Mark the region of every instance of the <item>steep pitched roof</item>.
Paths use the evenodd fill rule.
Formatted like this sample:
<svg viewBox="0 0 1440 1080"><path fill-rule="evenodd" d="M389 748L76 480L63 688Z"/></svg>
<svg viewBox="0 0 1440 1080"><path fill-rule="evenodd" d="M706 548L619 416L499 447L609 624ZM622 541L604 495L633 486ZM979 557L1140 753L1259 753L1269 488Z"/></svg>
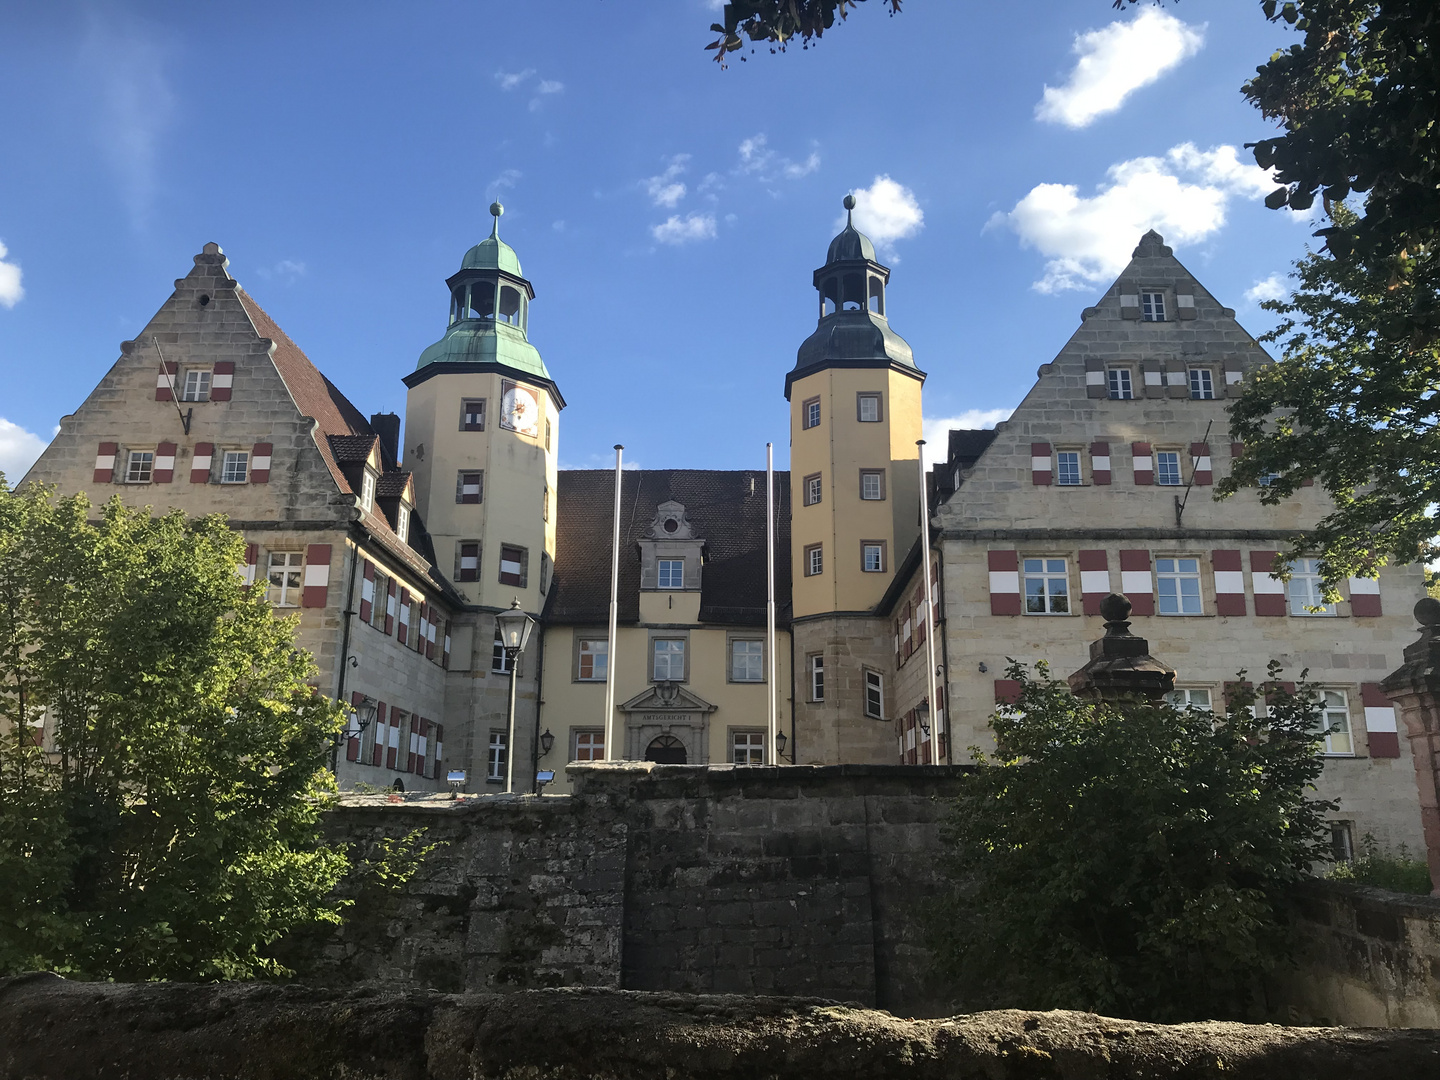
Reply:
<svg viewBox="0 0 1440 1080"><path fill-rule="evenodd" d="M623 473L619 601L619 621L629 624L639 621L640 555L637 542L651 526L660 504L671 500L683 504L696 536L705 540L700 613L701 622L751 626L764 624L766 604L765 479L764 471L638 470ZM608 618L614 487L611 470L566 470L558 474L556 566L545 617L554 623L603 624ZM776 610L788 614L791 586L789 551L789 472L776 472Z"/></svg>

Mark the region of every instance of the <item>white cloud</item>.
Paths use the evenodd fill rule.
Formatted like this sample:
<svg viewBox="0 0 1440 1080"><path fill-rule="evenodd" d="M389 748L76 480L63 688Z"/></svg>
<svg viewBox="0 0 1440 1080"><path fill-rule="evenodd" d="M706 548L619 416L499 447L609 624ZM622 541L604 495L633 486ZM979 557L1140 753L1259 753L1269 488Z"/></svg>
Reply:
<svg viewBox="0 0 1440 1080"><path fill-rule="evenodd" d="M1288 295L1290 291L1284 278L1277 273L1256 281L1254 285L1244 293L1244 299L1253 304L1258 304L1263 301L1283 298Z"/></svg>
<svg viewBox="0 0 1440 1080"><path fill-rule="evenodd" d="M1072 128L1083 128L1098 117L1118 110L1131 93L1153 82L1202 48L1207 23L1192 27L1159 8L1143 8L1133 19L1076 35L1072 51L1079 57L1065 84L1059 87L1046 86L1034 113L1039 120L1061 123Z"/></svg>
<svg viewBox="0 0 1440 1080"><path fill-rule="evenodd" d="M1123 269L1142 233L1154 227L1171 244L1193 243L1211 235L1223 226L1232 198L1258 197L1274 186L1262 169L1240 163L1235 147L1222 145L1202 152L1189 142L1174 147L1163 157L1142 157L1120 162L1107 170L1108 179L1093 196L1081 197L1075 184L1038 184L1007 213L997 211L985 228L1007 225L1016 232L1024 246L1033 247L1048 258L1044 276L1032 286L1045 293L1084 288L1107 282Z"/></svg>
<svg viewBox="0 0 1440 1080"><path fill-rule="evenodd" d="M98 99L90 113L95 122L95 137L118 178L121 194L134 224L143 227L158 189L160 143L174 116L176 98L165 75L169 51L152 30L133 17L92 11L80 53L81 78L94 82Z"/></svg>
<svg viewBox="0 0 1440 1080"><path fill-rule="evenodd" d="M0 471L12 486L22 478L48 444L47 440L0 416Z"/></svg>
<svg viewBox="0 0 1440 1080"><path fill-rule="evenodd" d="M499 193L506 189L514 187L518 180L522 178L523 173L515 169L504 169L487 187L487 193L493 198L498 197Z"/></svg>
<svg viewBox="0 0 1440 1080"><path fill-rule="evenodd" d="M559 93L564 90L564 84L556 80L542 80L539 84L537 88L538 93L547 95Z"/></svg>
<svg viewBox="0 0 1440 1080"><path fill-rule="evenodd" d="M856 228L869 237L891 262L900 261L893 247L895 240L911 237L923 227L924 215L912 191L885 175L876 176L870 187L857 189L853 192L856 202L853 217ZM843 227L846 219L842 216L837 223L837 228Z"/></svg>
<svg viewBox="0 0 1440 1080"><path fill-rule="evenodd" d="M645 182L646 190L654 205L673 209L687 192L687 186L677 178L686 170L686 164L690 158L690 154L677 154L670 158L667 167L661 174L648 178Z"/></svg>
<svg viewBox="0 0 1440 1080"><path fill-rule="evenodd" d="M495 77L502 91L509 91L518 87L537 73L534 68L528 68L518 72L510 73L502 71L496 71Z"/></svg>
<svg viewBox="0 0 1440 1080"><path fill-rule="evenodd" d="M797 180L817 170L821 164L818 151L813 150L803 162L796 162L767 147L767 135L761 133L742 141L738 149L740 161L735 171L740 174L755 175L766 181L777 179Z"/></svg>
<svg viewBox="0 0 1440 1080"><path fill-rule="evenodd" d="M291 283L307 274L307 265L302 261L287 259L282 259L271 267L257 268L256 274L266 280L277 279L287 284Z"/></svg>
<svg viewBox="0 0 1440 1080"><path fill-rule="evenodd" d="M558 219L552 222L552 229L558 233L563 233L566 229L566 222L562 219Z"/></svg>
<svg viewBox="0 0 1440 1080"><path fill-rule="evenodd" d="M1007 408L971 409L951 417L924 418L922 424L922 434L927 443L924 448L926 467L945 461L948 455L948 432L954 429L988 429L1009 418L1014 410Z"/></svg>
<svg viewBox="0 0 1440 1080"><path fill-rule="evenodd" d="M692 212L682 218L678 215L673 215L664 222L651 228L651 233L655 240L664 243L676 245L698 240L713 239L716 235L716 218L712 215Z"/></svg>
<svg viewBox="0 0 1440 1080"><path fill-rule="evenodd" d="M22 271L17 263L6 260L9 249L0 241L0 305L11 309L23 298Z"/></svg>

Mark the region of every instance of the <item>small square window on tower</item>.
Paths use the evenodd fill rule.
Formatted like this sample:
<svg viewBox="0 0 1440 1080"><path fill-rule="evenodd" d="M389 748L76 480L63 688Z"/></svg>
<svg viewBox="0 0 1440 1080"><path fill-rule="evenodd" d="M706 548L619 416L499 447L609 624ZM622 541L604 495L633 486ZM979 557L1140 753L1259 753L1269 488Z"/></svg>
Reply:
<svg viewBox="0 0 1440 1080"><path fill-rule="evenodd" d="M857 419L861 422L878 422L882 420L881 394L872 392L857 394Z"/></svg>
<svg viewBox="0 0 1440 1080"><path fill-rule="evenodd" d="M819 426L821 418L821 404L819 396L802 402L802 429L809 429Z"/></svg>
<svg viewBox="0 0 1440 1080"><path fill-rule="evenodd" d="M805 576L817 576L823 573L823 550L822 545L816 544L805 547L803 555Z"/></svg>
<svg viewBox="0 0 1440 1080"><path fill-rule="evenodd" d="M813 474L805 477L803 483L804 505L808 506L820 503L822 495L822 480L820 474Z"/></svg>
<svg viewBox="0 0 1440 1080"><path fill-rule="evenodd" d="M499 583L521 587L526 587L528 553L526 548L512 545L501 545Z"/></svg>
<svg viewBox="0 0 1440 1080"><path fill-rule="evenodd" d="M885 499L885 471L881 469L861 469L860 474L860 496L863 501L880 501Z"/></svg>
<svg viewBox="0 0 1440 1080"><path fill-rule="evenodd" d="M457 474L456 503L464 504L480 504L483 496L483 471L476 471L462 471Z"/></svg>
<svg viewBox="0 0 1440 1080"><path fill-rule="evenodd" d="M486 399L465 399L462 406L461 430L470 431L483 431L485 427Z"/></svg>

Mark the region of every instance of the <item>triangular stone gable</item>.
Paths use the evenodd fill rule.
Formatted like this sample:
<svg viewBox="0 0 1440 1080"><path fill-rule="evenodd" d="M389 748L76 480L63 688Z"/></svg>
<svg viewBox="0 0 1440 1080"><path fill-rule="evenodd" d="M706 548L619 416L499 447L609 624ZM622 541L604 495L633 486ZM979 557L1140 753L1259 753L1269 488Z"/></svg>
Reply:
<svg viewBox="0 0 1440 1080"><path fill-rule="evenodd" d="M668 712L679 713L712 712L719 708L680 685L673 683L661 683L650 687L618 706L624 712L664 713Z"/></svg>

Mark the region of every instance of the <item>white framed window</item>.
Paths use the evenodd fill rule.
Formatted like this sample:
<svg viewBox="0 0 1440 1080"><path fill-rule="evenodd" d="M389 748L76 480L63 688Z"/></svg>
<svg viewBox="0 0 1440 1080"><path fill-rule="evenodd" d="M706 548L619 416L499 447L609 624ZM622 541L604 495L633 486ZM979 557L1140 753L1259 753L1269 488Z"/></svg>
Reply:
<svg viewBox="0 0 1440 1080"><path fill-rule="evenodd" d="M572 729L572 738L573 742L571 760L576 761L603 761L605 757L604 731L600 728L592 729Z"/></svg>
<svg viewBox="0 0 1440 1080"><path fill-rule="evenodd" d="M396 530L396 534L401 541L408 541L408 536L410 521L410 508L402 502L399 506L397 513Z"/></svg>
<svg viewBox="0 0 1440 1080"><path fill-rule="evenodd" d="M608 669L608 639L580 639L577 652L577 681L606 681Z"/></svg>
<svg viewBox="0 0 1440 1080"><path fill-rule="evenodd" d="M885 475L883 470L862 470L860 474L860 496L862 500L871 501L879 501L884 499L884 481Z"/></svg>
<svg viewBox="0 0 1440 1080"><path fill-rule="evenodd" d="M274 607L295 607L299 605L302 593L303 565L303 553L298 551L288 552L269 552L268 563L268 602Z"/></svg>
<svg viewBox="0 0 1440 1080"><path fill-rule="evenodd" d="M1156 558L1157 593L1159 600L1159 614L1164 615L1202 615L1202 607L1199 562L1198 558L1186 557Z"/></svg>
<svg viewBox="0 0 1440 1080"><path fill-rule="evenodd" d="M486 780L492 782L503 782L506 777L508 755L507 750L508 734L506 730L491 729L489 736Z"/></svg>
<svg viewBox="0 0 1440 1080"><path fill-rule="evenodd" d="M880 395L875 393L860 393L857 397L857 417L860 422L879 422L881 418L881 410Z"/></svg>
<svg viewBox="0 0 1440 1080"><path fill-rule="evenodd" d="M1317 715L1312 730L1315 734L1324 733L1324 753L1329 756L1352 756L1354 752L1351 732L1348 696L1344 690L1332 689L1318 690L1320 710Z"/></svg>
<svg viewBox="0 0 1440 1080"><path fill-rule="evenodd" d="M765 765L765 731L733 731L731 735L732 760L735 765Z"/></svg>
<svg viewBox="0 0 1440 1080"><path fill-rule="evenodd" d="M730 643L730 679L734 682L761 682L765 681L764 662L764 644L763 640L743 639L733 639Z"/></svg>
<svg viewBox="0 0 1440 1080"><path fill-rule="evenodd" d="M823 572L823 547L817 544L806 547L804 551L805 572L807 576L817 576Z"/></svg>
<svg viewBox="0 0 1440 1080"><path fill-rule="evenodd" d="M1352 860L1354 855L1352 823L1348 821L1330 821L1331 849L1332 859L1336 862L1344 862Z"/></svg>
<svg viewBox="0 0 1440 1080"><path fill-rule="evenodd" d="M485 427L485 417L486 403L485 399L464 399L462 405L462 411L460 429L467 431L483 431Z"/></svg>
<svg viewBox="0 0 1440 1080"><path fill-rule="evenodd" d="M804 402L802 406L803 414L803 428L808 429L816 427L821 423L821 407L819 398L813 398Z"/></svg>
<svg viewBox="0 0 1440 1080"><path fill-rule="evenodd" d="M125 483L151 483L153 475L154 451L133 450L128 453Z"/></svg>
<svg viewBox="0 0 1440 1080"><path fill-rule="evenodd" d="M1155 453L1156 484L1164 486L1179 486L1182 482L1179 451L1159 451Z"/></svg>
<svg viewBox="0 0 1440 1080"><path fill-rule="evenodd" d="M497 624L492 650L492 672L501 673L508 673L510 669L510 659L505 650L503 639L500 630Z"/></svg>
<svg viewBox="0 0 1440 1080"><path fill-rule="evenodd" d="M1211 691L1206 688L1177 688L1166 695L1166 700L1175 708L1200 711L1209 710L1211 706Z"/></svg>
<svg viewBox="0 0 1440 1080"><path fill-rule="evenodd" d="M371 626L376 629L384 631L388 608L387 602L388 598L390 579L385 573L377 569L375 573L372 609L371 614Z"/></svg>
<svg viewBox="0 0 1440 1080"><path fill-rule="evenodd" d="M1082 481L1080 455L1079 451L1058 451L1056 457L1056 484L1063 486L1079 486Z"/></svg>
<svg viewBox="0 0 1440 1080"><path fill-rule="evenodd" d="M1211 370L1207 368L1192 368L1188 370L1189 380L1190 398L1200 400L1209 400L1214 398L1213 376Z"/></svg>
<svg viewBox="0 0 1440 1080"><path fill-rule="evenodd" d="M1068 587L1067 560L1063 558L1035 558L1024 560L1025 614L1033 615L1070 614Z"/></svg>
<svg viewBox="0 0 1440 1080"><path fill-rule="evenodd" d="M1166 316L1164 296L1162 292L1142 291L1140 295L1142 316L1142 321L1165 321Z"/></svg>
<svg viewBox="0 0 1440 1080"><path fill-rule="evenodd" d="M808 506L820 503L822 495L822 482L820 474L814 474L804 478L804 505Z"/></svg>
<svg viewBox="0 0 1440 1080"><path fill-rule="evenodd" d="M885 568L884 563L885 548L883 543L875 542L867 542L862 544L862 569L866 572L883 572Z"/></svg>
<svg viewBox="0 0 1440 1080"><path fill-rule="evenodd" d="M222 462L221 483L238 484L246 482L248 478L249 460L249 452L241 451L225 451Z"/></svg>
<svg viewBox="0 0 1440 1080"><path fill-rule="evenodd" d="M374 474L367 470L363 474L362 484L361 503L364 510L368 512L373 509L375 496L376 482Z"/></svg>
<svg viewBox="0 0 1440 1080"><path fill-rule="evenodd" d="M209 399L213 372L209 369L190 369L185 372L181 395L181 400L188 402L203 402Z"/></svg>
<svg viewBox="0 0 1440 1080"><path fill-rule="evenodd" d="M816 654L808 657L808 675L810 687L810 698L812 702L823 702L825 698L824 660L823 654Z"/></svg>
<svg viewBox="0 0 1440 1080"><path fill-rule="evenodd" d="M1107 370L1107 377L1108 395L1110 399L1121 400L1128 400L1133 399L1133 386L1130 368L1122 367L1112 367Z"/></svg>
<svg viewBox="0 0 1440 1080"><path fill-rule="evenodd" d="M657 588L662 589L669 589L678 590L684 588L684 559L667 560L663 559L657 562Z"/></svg>
<svg viewBox="0 0 1440 1080"><path fill-rule="evenodd" d="M878 719L883 719L883 675L877 671L865 669L865 695L864 710L867 717Z"/></svg>
<svg viewBox="0 0 1440 1080"><path fill-rule="evenodd" d="M686 641L682 638L655 638L652 643L652 665L653 681L683 681L685 677L685 667Z"/></svg>
<svg viewBox="0 0 1440 1080"><path fill-rule="evenodd" d="M1332 616L1336 614L1335 605L1325 602L1321 586L1322 577L1319 568L1319 559L1297 559L1292 565L1288 589L1290 614L1296 616Z"/></svg>

